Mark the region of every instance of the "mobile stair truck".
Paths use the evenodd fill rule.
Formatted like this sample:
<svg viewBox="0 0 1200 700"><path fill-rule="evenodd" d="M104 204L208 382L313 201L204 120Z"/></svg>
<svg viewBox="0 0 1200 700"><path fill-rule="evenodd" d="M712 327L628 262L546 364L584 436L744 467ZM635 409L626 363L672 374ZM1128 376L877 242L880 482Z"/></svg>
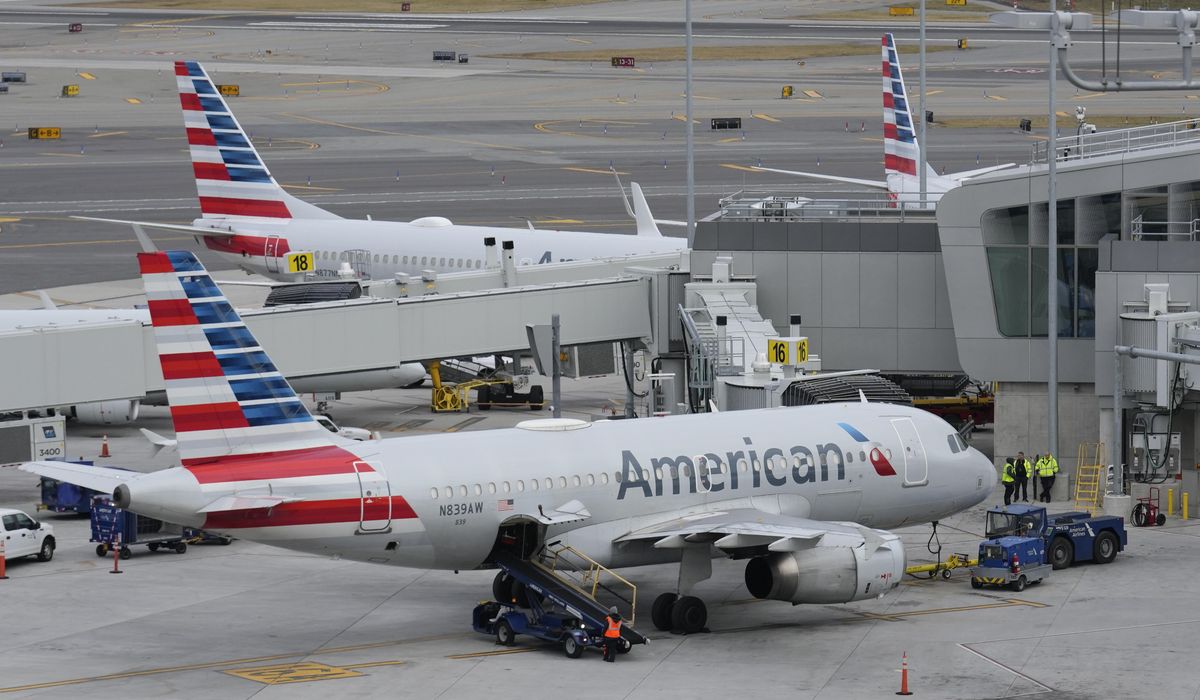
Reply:
<svg viewBox="0 0 1200 700"><path fill-rule="evenodd" d="M493 584L494 601L483 602L473 610L473 628L478 632L494 636L499 644L511 646L517 635L524 634L561 646L567 658L579 658L587 647L602 645L608 607L614 604L625 610L618 653L628 653L634 644L645 644L648 640L633 628L636 588L622 578L569 547L546 547L530 558L523 558L515 553L497 552L492 561L500 571ZM602 577L612 578L613 584L602 583Z"/></svg>
<svg viewBox="0 0 1200 700"><path fill-rule="evenodd" d="M971 572L973 588L981 588L984 584L1007 585L1019 591L1028 583L1040 581L1052 570L1065 569L1077 562L1090 560L1097 564L1109 564L1127 544L1127 535L1123 518L1116 516L1093 516L1085 512L1047 513L1043 506L1016 504L988 510L985 539L980 545L978 565Z"/></svg>

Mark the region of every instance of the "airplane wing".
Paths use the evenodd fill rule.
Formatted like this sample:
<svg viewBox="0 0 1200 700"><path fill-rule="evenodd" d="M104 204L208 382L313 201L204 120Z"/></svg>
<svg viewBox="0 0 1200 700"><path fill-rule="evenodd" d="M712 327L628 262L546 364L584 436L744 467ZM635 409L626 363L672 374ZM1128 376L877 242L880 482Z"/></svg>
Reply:
<svg viewBox="0 0 1200 700"><path fill-rule="evenodd" d="M539 506L536 513L515 513L506 519L502 525L523 521L533 520L545 525L561 524L586 520L592 517L589 510L578 500L572 500L553 509L547 510Z"/></svg>
<svg viewBox="0 0 1200 700"><path fill-rule="evenodd" d="M74 216L70 218L81 220L124 225L139 226L158 230L179 231L211 237L229 237L235 235L232 231L181 224L171 224L112 219L80 216Z"/></svg>
<svg viewBox="0 0 1200 700"><path fill-rule="evenodd" d="M117 486L142 476L142 473L118 469L83 465L65 462L39 461L20 464L19 469L42 476L101 492L111 494Z"/></svg>
<svg viewBox="0 0 1200 700"><path fill-rule="evenodd" d="M809 172L785 170L779 169L751 166L752 170L767 172L771 172L841 183L854 184L867 187L886 190L888 189L888 183L885 181L878 181L836 176Z"/></svg>
<svg viewBox="0 0 1200 700"><path fill-rule="evenodd" d="M956 180L961 180L1008 168L1015 167L1015 163L1008 163L971 170L957 172L944 176Z"/></svg>
<svg viewBox="0 0 1200 700"><path fill-rule="evenodd" d="M681 548L687 545L707 542L730 555L742 550L757 548L772 552L794 552L821 545L828 546L867 547L866 556L870 556L883 542L877 531L854 523L828 522L771 513L751 508L742 508L683 516L653 526L634 531L617 538L617 542L651 541L656 548L665 549Z"/></svg>

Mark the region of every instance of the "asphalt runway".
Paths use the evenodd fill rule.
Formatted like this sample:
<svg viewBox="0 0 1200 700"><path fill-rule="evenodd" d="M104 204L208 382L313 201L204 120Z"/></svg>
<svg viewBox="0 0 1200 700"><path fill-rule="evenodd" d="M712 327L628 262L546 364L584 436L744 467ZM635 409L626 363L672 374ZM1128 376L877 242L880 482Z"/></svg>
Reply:
<svg viewBox="0 0 1200 700"><path fill-rule="evenodd" d="M525 14L512 18L437 18L435 30L417 19L343 14L332 16L0 7L4 70L26 69L30 82L0 97L0 169L5 195L0 203L0 293L133 277L134 241L128 228L73 220L72 215L184 223L198 215L170 61L199 58L219 82L240 84L243 95L230 103L276 177L296 195L346 217L405 220L436 215L467 224L632 233L609 168L643 185L657 218L685 218L685 160L681 62L642 62L632 71L600 63L520 60L498 56L533 51L612 48L613 54L675 43L681 24L663 19L662 3L647 3L649 19L596 19L605 6L572 7L562 22ZM715 212L721 198L744 190L751 193L824 194L844 188L749 170L754 164L881 180L882 140L877 47L880 28L870 23L822 24L811 38L791 21L698 21L698 45L777 43L780 32L796 43L863 42L862 55L791 61L702 61L695 65L697 215ZM1018 119L1046 113L1045 76L1031 34L977 26L938 28L930 36L971 35L971 50L929 53L929 107L938 121L1004 119L985 128L930 128L927 155L936 168L957 171L1003 162L1026 162L1037 135L1017 131ZM1083 94L1059 80L1060 110L1085 103L1090 115L1145 114L1186 116L1193 103L1180 93ZM1133 44L1125 48L1123 71L1147 75L1177 59L1174 46ZM469 65L433 65L430 52L442 48L471 53ZM28 126L61 126L60 141L26 139ZM739 130L711 131L710 117L741 117ZM160 232L159 245L196 247L190 237ZM903 55L910 92L917 90L915 55ZM285 22L344 25L345 31L311 31ZM64 84L79 84L80 97L58 97ZM1084 63L1099 48L1084 41L1078 50ZM83 34L68 34L66 21L86 21ZM779 99L783 84L797 88L794 100ZM1064 134L1074 128L1073 119L1061 118ZM224 262L206 255L206 262L220 269Z"/></svg>

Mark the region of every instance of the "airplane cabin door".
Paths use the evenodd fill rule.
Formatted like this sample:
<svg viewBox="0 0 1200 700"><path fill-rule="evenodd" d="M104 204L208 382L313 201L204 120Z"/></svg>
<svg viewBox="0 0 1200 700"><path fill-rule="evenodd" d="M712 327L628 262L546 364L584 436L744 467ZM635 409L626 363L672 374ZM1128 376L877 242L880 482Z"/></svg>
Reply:
<svg viewBox="0 0 1200 700"><path fill-rule="evenodd" d="M360 517L359 534L390 532L390 523L392 515L390 485L379 463L355 462L354 466L360 489Z"/></svg>
<svg viewBox="0 0 1200 700"><path fill-rule="evenodd" d="M271 272L278 272L278 246L280 237L276 235L269 235L266 239L264 248L265 264L267 270Z"/></svg>
<svg viewBox="0 0 1200 700"><path fill-rule="evenodd" d="M904 486L922 486L928 483L928 466L927 455L916 427L911 418L892 418L891 423L900 440L900 444L903 450L904 466Z"/></svg>

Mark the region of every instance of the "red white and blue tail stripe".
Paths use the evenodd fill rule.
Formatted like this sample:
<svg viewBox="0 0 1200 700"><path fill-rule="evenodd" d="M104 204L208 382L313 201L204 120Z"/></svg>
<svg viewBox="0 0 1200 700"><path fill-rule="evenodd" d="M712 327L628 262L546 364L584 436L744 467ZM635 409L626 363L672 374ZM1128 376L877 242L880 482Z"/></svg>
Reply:
<svg viewBox="0 0 1200 700"><path fill-rule="evenodd" d="M182 464L188 466L224 457L298 451L335 445L331 435L314 420L195 256L187 250L138 254Z"/></svg>
<svg viewBox="0 0 1200 700"><path fill-rule="evenodd" d="M175 62L175 72L203 218L228 218L281 219L304 218L336 219L340 217L295 198L278 185L201 64L193 61Z"/></svg>
<svg viewBox="0 0 1200 700"><path fill-rule="evenodd" d="M887 175L917 175L917 165L919 161L918 145L906 90L892 34L888 33L882 37L882 81L884 136L884 167Z"/></svg>

